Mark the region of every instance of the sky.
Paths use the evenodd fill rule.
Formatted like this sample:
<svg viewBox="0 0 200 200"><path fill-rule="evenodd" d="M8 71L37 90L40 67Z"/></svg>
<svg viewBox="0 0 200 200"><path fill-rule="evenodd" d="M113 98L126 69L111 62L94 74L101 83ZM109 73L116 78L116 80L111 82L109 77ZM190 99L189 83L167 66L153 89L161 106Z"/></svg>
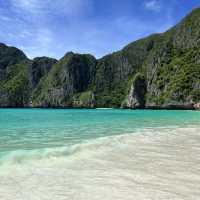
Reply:
<svg viewBox="0 0 200 200"><path fill-rule="evenodd" d="M200 6L200 0L0 0L0 42L10 46L14 46L24 51L26 55L30 58L45 56L51 57L59 59L68 51L72 51L78 53L89 53L99 58L109 53L119 50L129 43L136 40L154 33L164 32L178 22L194 8Z"/></svg>

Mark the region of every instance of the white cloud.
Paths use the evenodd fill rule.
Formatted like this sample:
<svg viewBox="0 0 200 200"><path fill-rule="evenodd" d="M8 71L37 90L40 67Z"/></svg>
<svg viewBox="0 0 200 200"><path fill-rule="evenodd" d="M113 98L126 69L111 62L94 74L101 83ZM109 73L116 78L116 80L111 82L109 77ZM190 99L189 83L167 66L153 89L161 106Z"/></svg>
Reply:
<svg viewBox="0 0 200 200"><path fill-rule="evenodd" d="M38 30L37 34L36 41L41 47L46 48L47 48L51 45L53 36L51 31L48 29L41 29L39 30Z"/></svg>
<svg viewBox="0 0 200 200"><path fill-rule="evenodd" d="M11 20L10 18L6 16L0 15L0 21L6 21L7 22Z"/></svg>
<svg viewBox="0 0 200 200"><path fill-rule="evenodd" d="M11 4L14 8L21 9L32 12L37 12L40 8L40 4L38 3L41 3L37 0L10 0L11 2Z"/></svg>
<svg viewBox="0 0 200 200"><path fill-rule="evenodd" d="M20 12L21 11L27 12L34 15L40 15L53 14L60 13L58 14L74 15L79 14L88 9L89 7L90 9L90 0L54 0L56 1L50 0L10 0L11 6L15 9Z"/></svg>
<svg viewBox="0 0 200 200"><path fill-rule="evenodd" d="M22 50L26 52L28 56L32 58L36 56L46 55L47 56L57 57L60 56L59 49L59 43L63 43L60 38L71 40L71 38L68 38L68 34L71 24L78 24L80 19L82 20L88 11L90 11L92 8L91 0L27 0L9 0L9 6L10 12L16 17L11 19L10 14L7 14L10 20L10 26L3 21L7 20L4 15L0 16L0 25L3 24L5 28L6 32L11 33L15 32L15 34L6 38L6 35L0 32L0 39L4 41L8 42L12 41L15 46L20 46ZM67 29L66 33L60 33ZM60 23L64 25L60 28ZM63 34L66 34L66 38L62 38L65 36ZM62 21L58 21L61 17ZM62 50L66 48L65 45ZM72 22L76 20L76 23Z"/></svg>
<svg viewBox="0 0 200 200"><path fill-rule="evenodd" d="M25 51L30 58L39 57L37 56L42 56L46 55L54 57L54 55L52 51L54 44L54 37L52 32L48 29L43 28L35 31L35 33L32 33L28 31L22 31L20 34L21 37L28 38L31 40L27 45L24 45L20 47L23 51Z"/></svg>
<svg viewBox="0 0 200 200"><path fill-rule="evenodd" d="M145 5L145 8L152 11L156 11L157 12L161 10L161 6L159 0L151 0L146 2L145 1L144 7Z"/></svg>

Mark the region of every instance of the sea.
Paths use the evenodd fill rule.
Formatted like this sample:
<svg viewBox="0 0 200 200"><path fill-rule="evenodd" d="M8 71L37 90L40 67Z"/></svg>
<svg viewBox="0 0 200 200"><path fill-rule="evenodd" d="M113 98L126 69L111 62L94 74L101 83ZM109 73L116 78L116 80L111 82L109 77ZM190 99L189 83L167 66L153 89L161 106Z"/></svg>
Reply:
<svg viewBox="0 0 200 200"><path fill-rule="evenodd" d="M0 200L169 200L200 200L200 111L140 110L102 109L0 109Z"/></svg>

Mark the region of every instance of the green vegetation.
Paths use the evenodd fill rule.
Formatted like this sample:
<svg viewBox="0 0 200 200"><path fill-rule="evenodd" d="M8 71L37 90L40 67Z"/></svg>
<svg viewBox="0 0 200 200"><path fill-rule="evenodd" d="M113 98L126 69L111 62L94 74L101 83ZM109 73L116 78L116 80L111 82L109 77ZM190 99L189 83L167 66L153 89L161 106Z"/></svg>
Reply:
<svg viewBox="0 0 200 200"><path fill-rule="evenodd" d="M180 52L178 50L174 50L174 54L169 63L162 63L157 70L156 77L153 84L157 86L160 95L155 95L151 101L153 101L160 105L164 103L169 103L171 99L180 102L184 102L189 101L197 103L199 101L200 91L200 64L197 63L200 52L200 47L194 47L194 48Z"/></svg>
<svg viewBox="0 0 200 200"><path fill-rule="evenodd" d="M88 101L88 98L89 100L92 94L92 92L90 91L85 91L87 92L82 92L78 98L79 99L81 99L79 100L85 102Z"/></svg>
<svg viewBox="0 0 200 200"><path fill-rule="evenodd" d="M7 102L7 106L18 106L22 107L28 105L29 101L30 90L28 78L28 72L25 63L20 63L22 64L18 64L11 66L9 66L8 71L6 78L2 81L1 82L0 91L4 94L5 94Z"/></svg>

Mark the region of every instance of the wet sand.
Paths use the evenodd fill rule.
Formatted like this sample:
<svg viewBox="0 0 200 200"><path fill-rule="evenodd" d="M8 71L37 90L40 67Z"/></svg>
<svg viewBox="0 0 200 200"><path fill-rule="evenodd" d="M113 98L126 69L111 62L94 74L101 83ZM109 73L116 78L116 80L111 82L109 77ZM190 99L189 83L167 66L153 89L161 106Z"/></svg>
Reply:
<svg viewBox="0 0 200 200"><path fill-rule="evenodd" d="M74 146L71 154L67 156L50 153L46 158L30 160L26 162L22 160L13 160L3 164L0 168L0 200L103 200L195 200L200 200L200 128L193 127L191 128L148 129L142 132L135 134L130 134L99 139L83 144Z"/></svg>

